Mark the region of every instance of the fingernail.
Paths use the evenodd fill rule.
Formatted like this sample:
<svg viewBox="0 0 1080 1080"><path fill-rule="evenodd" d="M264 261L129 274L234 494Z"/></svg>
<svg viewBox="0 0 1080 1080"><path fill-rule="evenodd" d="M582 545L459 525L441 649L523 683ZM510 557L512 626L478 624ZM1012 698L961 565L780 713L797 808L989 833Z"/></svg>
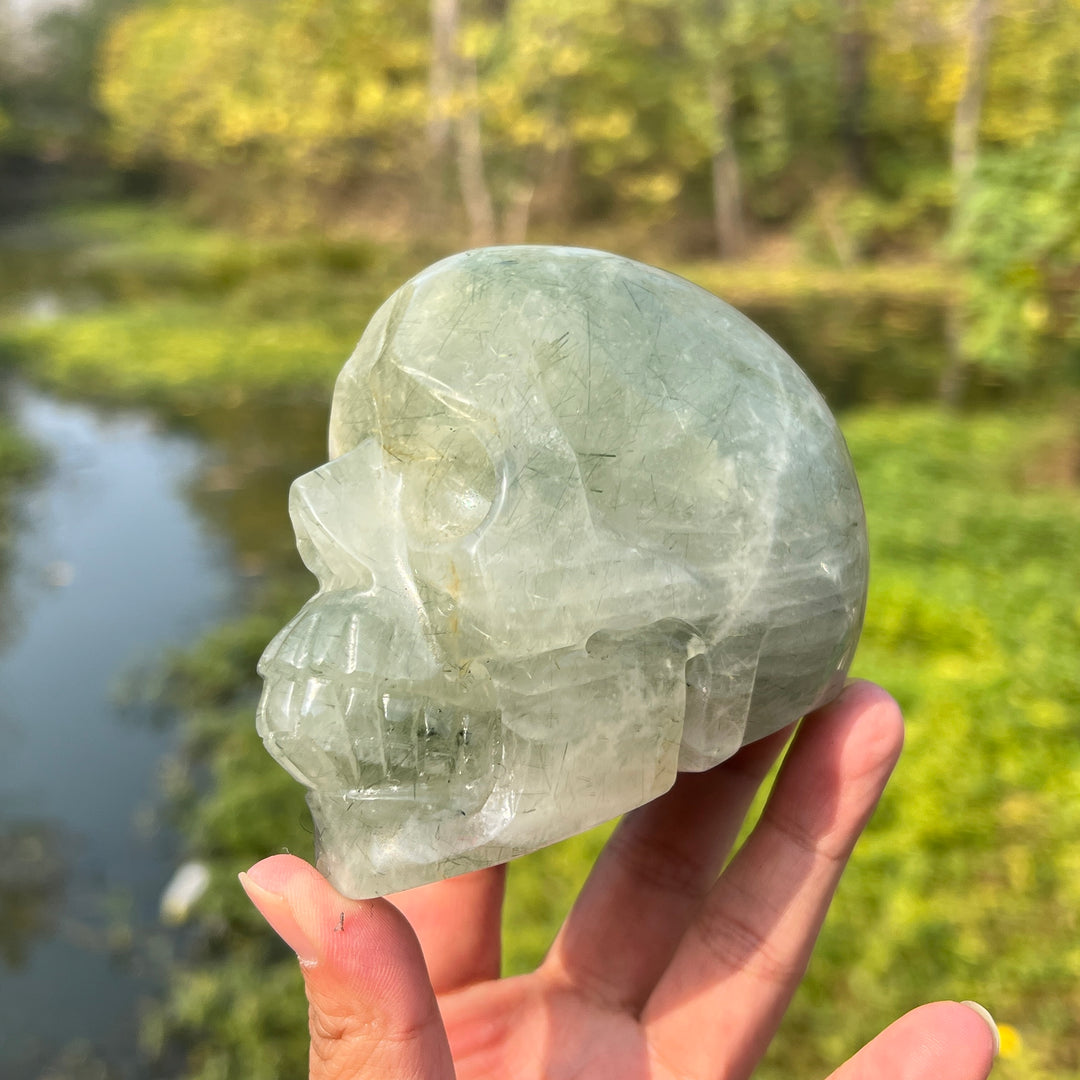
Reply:
<svg viewBox="0 0 1080 1080"><path fill-rule="evenodd" d="M239 873L239 880L249 898L273 929L297 955L301 963L314 964L318 958L318 952L308 937L300 927L286 897L265 887L259 880L261 864L257 864L246 873Z"/></svg>
<svg viewBox="0 0 1080 1080"><path fill-rule="evenodd" d="M1000 1034L996 1023L991 1014L985 1007L978 1003L970 1000L961 1001L961 1003L977 1013L986 1023L993 1034L994 1042L994 1056L996 1057L1000 1054L1001 1044Z"/></svg>

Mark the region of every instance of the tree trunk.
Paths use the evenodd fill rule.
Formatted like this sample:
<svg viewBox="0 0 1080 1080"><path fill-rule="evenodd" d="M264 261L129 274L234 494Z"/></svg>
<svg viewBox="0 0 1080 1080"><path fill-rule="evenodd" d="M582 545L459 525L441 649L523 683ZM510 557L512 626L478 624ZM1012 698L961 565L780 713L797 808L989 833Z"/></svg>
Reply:
<svg viewBox="0 0 1080 1080"><path fill-rule="evenodd" d="M437 165L446 164L452 131L451 103L455 87L455 49L460 13L459 0L431 0L431 61L429 75L429 108L427 128L428 151L432 162Z"/></svg>
<svg viewBox="0 0 1080 1080"><path fill-rule="evenodd" d="M503 207L502 220L502 242L508 244L523 244L526 240L533 197L535 193L535 185L528 181L522 181L513 186L509 198Z"/></svg>
<svg viewBox="0 0 1080 1080"><path fill-rule="evenodd" d="M954 190L952 217L954 229L971 194L978 155L978 139L987 75L993 8L993 0L971 0L966 21L966 48L967 58L964 81L954 115L952 143L952 171ZM946 407L955 408L961 404L973 364L963 344L963 298L950 301L947 316L947 338L949 361L939 384L939 399Z"/></svg>
<svg viewBox="0 0 1080 1080"><path fill-rule="evenodd" d="M954 213L961 209L970 192L970 187L977 162L979 130L987 75L991 19L993 12L993 0L972 0L966 20L967 32L967 59L964 82L954 115L952 146L952 168L955 190Z"/></svg>
<svg viewBox="0 0 1080 1080"><path fill-rule="evenodd" d="M722 259L735 257L742 253L745 240L745 230L742 195L741 171L734 143L733 126L733 94L729 74L722 70L718 61L710 77L709 93L713 112L715 149L711 159L715 239L718 257Z"/></svg>
<svg viewBox="0 0 1080 1080"><path fill-rule="evenodd" d="M955 411L962 405L971 371L971 366L963 341L963 323L964 317L962 296L948 298L945 315L946 321L945 327L948 362L938 384L938 399L946 409Z"/></svg>
<svg viewBox="0 0 1080 1080"><path fill-rule="evenodd" d="M483 246L493 244L496 238L495 212L491 195L485 175L478 99L478 78L475 58L462 58L459 65L460 84L468 103L460 110L456 124L457 161L459 182L469 227L469 241L471 246Z"/></svg>
<svg viewBox="0 0 1080 1080"><path fill-rule="evenodd" d="M455 51L460 13L460 0L430 0L431 56L428 84L429 96L426 135L427 152L422 179L422 188L425 195L423 213L427 228L437 230L445 224L449 181L453 127L452 111L456 80L455 65Z"/></svg>
<svg viewBox="0 0 1080 1080"><path fill-rule="evenodd" d="M868 89L867 60L867 36L862 0L840 0L840 12L841 26L838 43L839 65L839 112L838 123L839 135L844 154L844 164L849 177L857 185L864 185L869 177L869 165L864 126L864 119Z"/></svg>

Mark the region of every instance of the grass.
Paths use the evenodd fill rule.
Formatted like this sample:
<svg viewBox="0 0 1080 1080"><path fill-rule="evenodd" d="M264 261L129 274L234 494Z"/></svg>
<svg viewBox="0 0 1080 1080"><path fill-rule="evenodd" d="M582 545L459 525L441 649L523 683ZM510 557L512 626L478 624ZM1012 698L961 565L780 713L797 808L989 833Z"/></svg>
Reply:
<svg viewBox="0 0 1080 1080"><path fill-rule="evenodd" d="M813 299L857 296L861 298L884 297L897 300L941 302L950 295L955 285L955 274L951 279L947 267L939 261L916 263L874 264L837 267L812 264L773 264L765 262L719 263L706 262L670 266L672 270L735 304L780 304Z"/></svg>

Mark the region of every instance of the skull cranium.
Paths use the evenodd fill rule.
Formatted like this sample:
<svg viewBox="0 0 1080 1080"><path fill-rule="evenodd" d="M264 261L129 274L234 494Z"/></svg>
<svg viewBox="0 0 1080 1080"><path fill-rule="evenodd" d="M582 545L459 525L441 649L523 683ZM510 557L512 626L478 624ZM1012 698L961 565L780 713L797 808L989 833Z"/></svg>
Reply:
<svg viewBox="0 0 1080 1080"><path fill-rule="evenodd" d="M576 248L484 248L439 262L402 287L377 313L338 379L331 417L331 462L294 482L290 507L301 553L320 590L269 645L259 666L265 680L258 727L271 753L309 789L321 869L346 894L376 896L506 860L606 820L666 791L679 769L702 770L836 696L851 661L865 604L867 557L862 505L845 445L827 408L800 370L763 332L723 302L679 278L616 256Z"/></svg>

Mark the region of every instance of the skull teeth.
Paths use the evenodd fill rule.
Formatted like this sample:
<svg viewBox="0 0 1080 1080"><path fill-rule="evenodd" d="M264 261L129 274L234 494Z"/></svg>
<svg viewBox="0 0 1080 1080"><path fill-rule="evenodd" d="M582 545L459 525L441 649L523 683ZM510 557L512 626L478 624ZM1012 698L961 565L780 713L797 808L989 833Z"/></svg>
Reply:
<svg viewBox="0 0 1080 1080"><path fill-rule="evenodd" d="M387 798L433 798L436 790L447 791L463 782L467 790L483 788L489 781L492 755L498 748L498 715L487 711L467 712L456 706L443 704L426 695L362 686L343 687L322 676L273 681L267 685L261 716L261 731L275 754L310 787L310 777L328 771L338 778L349 799Z"/></svg>

